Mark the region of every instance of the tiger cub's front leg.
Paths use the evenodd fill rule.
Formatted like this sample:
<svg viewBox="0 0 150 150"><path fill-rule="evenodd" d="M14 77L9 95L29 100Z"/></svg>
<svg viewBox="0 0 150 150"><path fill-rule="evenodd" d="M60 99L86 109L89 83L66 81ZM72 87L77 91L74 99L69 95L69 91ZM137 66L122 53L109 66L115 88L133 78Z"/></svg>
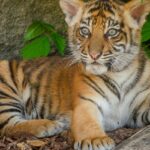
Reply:
<svg viewBox="0 0 150 150"><path fill-rule="evenodd" d="M114 146L115 145L113 140L106 134L103 128L102 121L103 120L101 112L99 110L96 105L91 103L92 102L85 101L76 106L73 112L72 129L73 135L75 140L74 149L77 150L111 150Z"/></svg>
<svg viewBox="0 0 150 150"><path fill-rule="evenodd" d="M6 126L2 131L2 135L10 136L26 134L28 135L32 135L36 137L42 138L43 137L47 137L59 134L60 133L64 130L68 129L70 126L70 113L63 114L59 115L57 115L55 120L42 119L38 119L28 120L22 119L17 123L13 124L11 123ZM15 123L15 120L14 121Z"/></svg>

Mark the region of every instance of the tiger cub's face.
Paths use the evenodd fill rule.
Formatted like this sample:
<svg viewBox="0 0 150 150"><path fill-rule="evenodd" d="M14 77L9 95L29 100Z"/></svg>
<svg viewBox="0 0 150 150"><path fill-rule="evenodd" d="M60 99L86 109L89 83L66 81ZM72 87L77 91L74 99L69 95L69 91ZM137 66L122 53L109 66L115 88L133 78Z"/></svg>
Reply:
<svg viewBox="0 0 150 150"><path fill-rule="evenodd" d="M63 11L66 15L66 21L69 27L69 42L74 62L83 62L87 70L94 74L102 74L108 71L114 71L116 72L121 71L127 67L134 59L139 52L140 46L140 34L141 28L145 21L145 17L148 13L150 7L146 8L147 5L141 4L141 0L133 0L127 4L123 4L116 2L113 0L93 0L89 2L85 3L81 1L77 0L60 0L60 5ZM145 0L148 6L150 5L148 1L149 0Z"/></svg>

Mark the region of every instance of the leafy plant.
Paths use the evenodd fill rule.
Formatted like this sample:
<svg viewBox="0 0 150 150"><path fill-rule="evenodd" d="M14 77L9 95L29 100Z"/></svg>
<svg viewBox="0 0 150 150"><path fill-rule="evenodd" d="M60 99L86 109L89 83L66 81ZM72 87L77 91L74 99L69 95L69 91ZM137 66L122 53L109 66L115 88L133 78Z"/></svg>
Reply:
<svg viewBox="0 0 150 150"><path fill-rule="evenodd" d="M144 48L145 52L150 59L150 14L147 18L147 20L143 27L142 32L142 45Z"/></svg>
<svg viewBox="0 0 150 150"><path fill-rule="evenodd" d="M55 46L57 50L60 55L64 55L64 51L66 46L66 42L65 38L58 33L53 26L47 23L40 21L35 21L34 23L29 26L24 36L25 45L24 46L21 51L21 56L25 59L30 59L39 57L46 56L52 51L52 47Z"/></svg>

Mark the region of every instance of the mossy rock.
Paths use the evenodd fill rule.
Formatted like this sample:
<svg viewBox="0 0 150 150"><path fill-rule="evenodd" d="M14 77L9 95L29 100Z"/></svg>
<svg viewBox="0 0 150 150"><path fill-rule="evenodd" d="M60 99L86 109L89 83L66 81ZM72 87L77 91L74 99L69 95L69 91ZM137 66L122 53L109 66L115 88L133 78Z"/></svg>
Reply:
<svg viewBox="0 0 150 150"><path fill-rule="evenodd" d="M64 16L61 11L59 7L59 0L20 0L1 0L0 11L0 58L12 58L18 56L19 51L21 48L23 44L23 36L25 32L27 27L35 20L42 20L55 26L55 27L60 33L64 34L66 31L66 25L64 21Z"/></svg>

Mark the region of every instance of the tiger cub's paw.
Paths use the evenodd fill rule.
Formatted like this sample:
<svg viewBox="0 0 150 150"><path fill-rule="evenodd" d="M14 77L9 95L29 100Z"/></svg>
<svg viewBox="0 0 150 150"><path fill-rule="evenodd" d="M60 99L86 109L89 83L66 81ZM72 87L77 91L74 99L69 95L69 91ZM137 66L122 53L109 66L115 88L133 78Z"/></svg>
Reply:
<svg viewBox="0 0 150 150"><path fill-rule="evenodd" d="M114 139L113 141L110 137L106 136L107 137L102 137L91 139L87 139L80 141L76 141L74 145L74 149L77 150L112 150L115 146Z"/></svg>

